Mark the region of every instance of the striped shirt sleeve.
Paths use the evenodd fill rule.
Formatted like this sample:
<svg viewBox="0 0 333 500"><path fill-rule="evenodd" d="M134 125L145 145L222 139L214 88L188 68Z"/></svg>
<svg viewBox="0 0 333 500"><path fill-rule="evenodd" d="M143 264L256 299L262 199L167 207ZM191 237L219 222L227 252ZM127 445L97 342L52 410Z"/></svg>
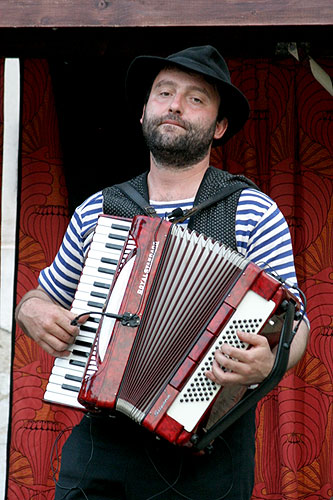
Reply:
<svg viewBox="0 0 333 500"><path fill-rule="evenodd" d="M238 205L236 219L236 238L238 251L261 267L269 271L274 272L283 278L296 282L293 253L290 232L286 220L274 201L264 194L258 191L251 189L246 189L241 194Z"/></svg>
<svg viewBox="0 0 333 500"><path fill-rule="evenodd" d="M76 209L71 219L58 252L52 264L40 272L39 279L39 283L48 293L51 297L65 307L69 308L73 300L74 296L82 271L85 256L88 250L92 236L93 230L97 222L98 216L102 211L103 198L102 197L102 192L98 192L90 197Z"/></svg>
<svg viewBox="0 0 333 500"><path fill-rule="evenodd" d="M235 231L238 251L266 271L281 280L302 303L302 299L297 288L297 280L294 262L292 243L288 225L282 213L274 201L266 195L254 189L245 189L241 194L237 208L236 223Z"/></svg>

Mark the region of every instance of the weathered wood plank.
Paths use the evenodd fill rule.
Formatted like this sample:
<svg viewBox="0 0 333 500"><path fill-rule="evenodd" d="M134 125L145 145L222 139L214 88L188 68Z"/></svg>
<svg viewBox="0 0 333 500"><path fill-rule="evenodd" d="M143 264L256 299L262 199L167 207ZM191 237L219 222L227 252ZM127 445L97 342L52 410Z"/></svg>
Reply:
<svg viewBox="0 0 333 500"><path fill-rule="evenodd" d="M333 25L333 0L262 0L112 0L0 0L0 27L107 27L182 26L298 26Z"/></svg>

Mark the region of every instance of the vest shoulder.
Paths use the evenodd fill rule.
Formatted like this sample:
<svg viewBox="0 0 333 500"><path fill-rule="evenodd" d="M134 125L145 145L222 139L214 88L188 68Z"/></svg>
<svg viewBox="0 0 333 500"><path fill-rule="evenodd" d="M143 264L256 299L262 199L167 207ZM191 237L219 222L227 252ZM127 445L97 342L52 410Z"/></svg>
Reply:
<svg viewBox="0 0 333 500"><path fill-rule="evenodd" d="M233 174L227 171L219 169L215 167L211 166L207 172L207 179L212 178L218 181L222 181L225 185L232 184L239 182L246 183L250 187L254 189L261 190L252 180L245 176L240 174Z"/></svg>

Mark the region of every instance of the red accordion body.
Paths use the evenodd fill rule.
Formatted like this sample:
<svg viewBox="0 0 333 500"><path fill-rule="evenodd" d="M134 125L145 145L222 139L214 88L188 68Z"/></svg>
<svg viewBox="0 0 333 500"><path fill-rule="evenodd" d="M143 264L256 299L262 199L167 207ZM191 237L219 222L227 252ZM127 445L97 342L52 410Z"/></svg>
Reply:
<svg viewBox="0 0 333 500"><path fill-rule="evenodd" d="M185 444L202 424L223 388L211 382L205 375L212 363L215 351L226 341L246 350L247 345L241 344L236 333L240 330L255 334L266 333L272 346L278 341L278 329L274 326L284 315L284 303L293 297L281 283L244 257L220 243L197 233L156 218L137 216L134 220L105 305L105 312L121 315L129 313L133 319L132 323L105 316L101 319L78 397L80 403L91 411L121 412L145 427L175 444Z"/></svg>

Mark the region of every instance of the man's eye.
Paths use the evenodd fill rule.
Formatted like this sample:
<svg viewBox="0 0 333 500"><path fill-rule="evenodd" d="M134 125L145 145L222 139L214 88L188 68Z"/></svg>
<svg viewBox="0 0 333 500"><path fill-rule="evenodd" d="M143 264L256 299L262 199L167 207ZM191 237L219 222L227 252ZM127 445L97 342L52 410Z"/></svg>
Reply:
<svg viewBox="0 0 333 500"><path fill-rule="evenodd" d="M203 101L199 98L194 96L191 98L193 102L197 104L201 104L202 102Z"/></svg>

